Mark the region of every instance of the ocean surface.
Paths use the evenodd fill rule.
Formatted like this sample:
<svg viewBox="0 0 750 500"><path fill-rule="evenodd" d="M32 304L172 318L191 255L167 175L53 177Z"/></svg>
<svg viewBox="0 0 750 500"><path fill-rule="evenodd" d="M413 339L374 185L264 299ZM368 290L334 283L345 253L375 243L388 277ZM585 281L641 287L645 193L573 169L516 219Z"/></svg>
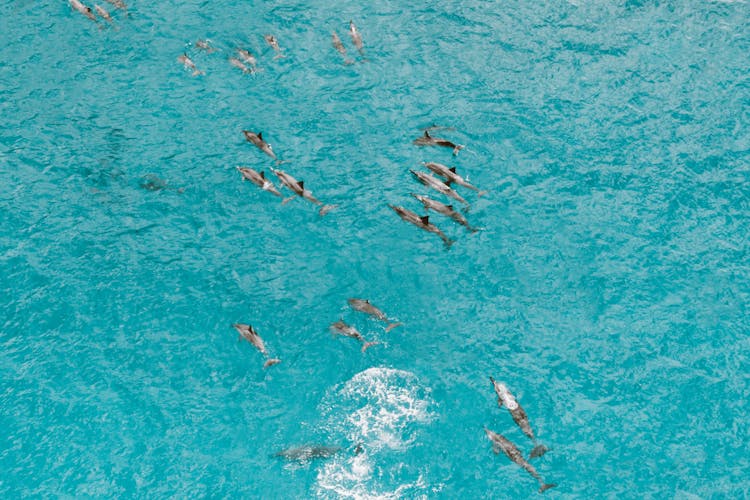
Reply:
<svg viewBox="0 0 750 500"><path fill-rule="evenodd" d="M552 451L531 462L545 482L557 483L548 498L747 498L750 494L750 326L750 5L744 2L676 1L331 2L127 1L127 14L102 1L115 22L90 21L62 0L0 0L0 467L0 497L277 498L522 498L538 496L538 481L491 446L484 428L503 434L527 456L533 445L498 403L488 376L504 382L522 405L540 442ZM408 170L426 171L421 162L447 163L487 194L455 187L470 205L465 218L482 229L474 234L437 213L429 219L456 242L449 249L434 235L399 219L388 204L425 214L412 192L451 201L414 180ZM321 218L314 204L299 198L287 203L241 178L237 165L262 170L283 169L334 210ZM303 444L343 448L332 457L290 462L274 454ZM280 364L263 369L264 356L232 328L232 323L252 323ZM347 306L349 297L366 298L404 326L393 329ZM329 324L342 319L376 344L363 353L357 340L330 334ZM432 135L465 146L455 157L449 149L412 144L433 123ZM257 57L257 71L246 75L227 61L241 46ZM242 129L262 133L282 161L280 165L244 139ZM347 30L352 19L363 39L363 54L358 53ZM204 75L195 76L176 59L185 52ZM353 64L333 48L330 32L338 33ZM278 58L262 36L273 33L285 57ZM215 53L195 47L207 38Z"/></svg>

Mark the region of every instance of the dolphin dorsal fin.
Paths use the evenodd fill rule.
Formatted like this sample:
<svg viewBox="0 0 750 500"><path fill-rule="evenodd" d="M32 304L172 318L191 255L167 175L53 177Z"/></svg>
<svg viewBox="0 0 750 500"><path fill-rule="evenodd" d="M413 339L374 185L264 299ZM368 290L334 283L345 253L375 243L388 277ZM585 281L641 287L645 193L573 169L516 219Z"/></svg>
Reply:
<svg viewBox="0 0 750 500"><path fill-rule="evenodd" d="M445 180L444 183L446 186L450 187L450 186L453 181L449 179L447 180Z"/></svg>
<svg viewBox="0 0 750 500"><path fill-rule="evenodd" d="M301 190L304 190L304 181L298 181L297 184Z"/></svg>
<svg viewBox="0 0 750 500"><path fill-rule="evenodd" d="M422 223L426 225L429 224L429 216L421 216L420 219Z"/></svg>
<svg viewBox="0 0 750 500"><path fill-rule="evenodd" d="M259 175L260 175L261 178L265 179L265 176L264 171L260 171Z"/></svg>
<svg viewBox="0 0 750 500"><path fill-rule="evenodd" d="M424 137L427 138L431 138L431 137L428 131L426 129L424 132Z"/></svg>
<svg viewBox="0 0 750 500"><path fill-rule="evenodd" d="M451 210L455 210L454 209L452 204L448 204L450 205L446 205L447 208Z"/></svg>
<svg viewBox="0 0 750 500"><path fill-rule="evenodd" d="M450 167L449 170L450 171L454 173L456 172L456 167Z"/></svg>
<svg viewBox="0 0 750 500"><path fill-rule="evenodd" d="M263 140L262 132L259 132L257 135L257 137L261 140Z"/></svg>

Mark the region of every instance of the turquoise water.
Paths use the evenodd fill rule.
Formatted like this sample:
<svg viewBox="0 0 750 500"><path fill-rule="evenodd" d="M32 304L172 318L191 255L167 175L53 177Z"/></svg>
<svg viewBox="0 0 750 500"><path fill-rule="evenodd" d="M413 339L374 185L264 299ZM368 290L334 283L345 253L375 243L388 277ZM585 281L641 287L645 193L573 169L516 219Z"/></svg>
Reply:
<svg viewBox="0 0 750 500"><path fill-rule="evenodd" d="M0 354L0 496L322 498L518 498L536 495L537 482L503 455L494 455L483 427L501 432L527 454L532 446L497 402L487 376L503 380L518 397L539 437L552 451L533 463L545 480L559 484L544 495L563 498L738 498L750 496L748 341L750 198L750 5L740 2L378 2L353 5L334 2L130 2L127 17L107 3L116 27L99 28L62 1L0 2ZM472 204L466 218L485 229L473 235L437 214L431 219L457 242L447 251L437 237L399 220L388 203L423 212L409 193L431 194L408 174L424 161L447 163L489 192L486 197L458 188ZM290 172L324 202L339 205L324 218L304 199L285 204L239 177L237 164L268 172L275 163L242 138L242 129L262 131ZM273 453L304 444L342 446L345 452L325 460L288 464ZM235 322L253 323L281 364L262 370L263 357L230 327ZM467 146L455 159L447 148L418 148L410 142L432 123L455 128L433 133ZM348 307L347 297L367 298L406 326L391 330ZM342 318L378 344L362 354L356 340L331 336L327 325ZM226 62L237 43L257 55L259 73L246 76ZM351 18L362 33L366 62L357 54L346 31ZM346 66L329 39L335 29L357 63ZM176 59L185 51L206 74L194 78ZM273 32L286 57L278 60L262 39ZM192 44L206 37L221 51L207 55ZM144 189L155 177L167 184L163 190Z"/></svg>

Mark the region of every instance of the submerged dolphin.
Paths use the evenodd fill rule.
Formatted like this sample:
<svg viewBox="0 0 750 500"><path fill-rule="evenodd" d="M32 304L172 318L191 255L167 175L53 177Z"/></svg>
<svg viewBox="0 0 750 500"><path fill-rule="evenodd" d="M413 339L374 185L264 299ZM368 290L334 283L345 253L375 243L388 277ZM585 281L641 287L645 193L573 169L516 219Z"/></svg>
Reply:
<svg viewBox="0 0 750 500"><path fill-rule="evenodd" d="M341 40L335 31L332 34L332 43L334 47L344 58L344 64L353 64L352 60L348 59L346 50Z"/></svg>
<svg viewBox="0 0 750 500"><path fill-rule="evenodd" d="M269 192L277 196L282 197L282 195L270 180L267 179L263 171L258 172L251 168L247 167L239 167L238 165L237 169L245 180L249 180L264 190Z"/></svg>
<svg viewBox="0 0 750 500"><path fill-rule="evenodd" d="M264 140L261 132L256 133L246 130L242 130L243 133L246 139L257 147L262 151L275 160L279 161L272 149L271 145Z"/></svg>
<svg viewBox="0 0 750 500"><path fill-rule="evenodd" d="M409 210L399 206L389 205L402 219L420 228L437 235L442 239L448 249L454 242L454 241L448 238L442 231L429 221L429 216L421 216Z"/></svg>
<svg viewBox="0 0 750 500"><path fill-rule="evenodd" d="M479 230L472 226L463 215L455 210L452 205L447 205L427 197L413 193L410 194L422 203L426 210L432 210L448 217L465 227L471 232L476 232Z"/></svg>
<svg viewBox="0 0 750 500"><path fill-rule="evenodd" d="M271 169L274 174L279 178L282 184L291 190L297 195L321 207L319 211L319 215L323 216L335 207L335 205L325 205L319 200L315 198L309 190L305 189L303 181L298 181L290 175L280 170ZM292 198L287 198L283 203L289 202Z"/></svg>
<svg viewBox="0 0 750 500"><path fill-rule="evenodd" d="M508 409L514 421L519 427L525 435L535 442L537 442L526 413L504 383L498 382L491 376L489 377L498 398L498 404L501 408L504 406ZM530 454L530 458L535 458L541 456L549 450L543 445L539 444L534 447Z"/></svg>
<svg viewBox="0 0 750 500"><path fill-rule="evenodd" d="M101 17L112 24L113 20L109 12L104 8L97 4L94 6L96 13Z"/></svg>
<svg viewBox="0 0 750 500"><path fill-rule="evenodd" d="M457 155L459 151L466 146L456 144L448 140L439 138L433 138L426 129L423 135L413 141L413 144L420 146L439 146L448 147L453 150L453 156Z"/></svg>
<svg viewBox="0 0 750 500"><path fill-rule="evenodd" d="M193 76L204 75L205 72L198 70L196 66L192 60L184 53L177 58L178 62L182 63L186 69L190 69L193 70Z"/></svg>
<svg viewBox="0 0 750 500"><path fill-rule="evenodd" d="M497 454L502 451L514 462L520 466L539 482L540 486L539 492L541 493L557 485L553 483L545 483L533 466L524 459L519 449L511 442L503 436L485 428L485 432L487 436L493 443L493 451Z"/></svg>
<svg viewBox="0 0 750 500"><path fill-rule="evenodd" d="M125 10L127 10L127 7L123 0L107 0L107 1L118 9Z"/></svg>
<svg viewBox="0 0 750 500"><path fill-rule="evenodd" d="M209 41L205 39L200 39L196 41L195 46L200 49L205 51L208 53L212 53L216 51L217 49L212 46L211 46Z"/></svg>
<svg viewBox="0 0 750 500"><path fill-rule="evenodd" d="M331 324L330 327L331 333L338 334L348 337L353 338L363 343L361 350L363 353L371 346L379 344L379 342L367 342L356 328L347 324L342 320L336 322Z"/></svg>
<svg viewBox="0 0 750 500"><path fill-rule="evenodd" d="M488 193L485 191L481 191L456 173L456 167L448 167L442 164L433 162L427 162L423 165L436 174L444 178L448 181L462 186L475 191L481 196Z"/></svg>
<svg viewBox="0 0 750 500"><path fill-rule="evenodd" d="M269 357L263 340L262 339L251 325L238 323L232 325L238 332L241 339L243 338L253 345L267 358ZM264 364L264 368L280 363L281 360L276 358L269 358Z"/></svg>
<svg viewBox="0 0 750 500"><path fill-rule="evenodd" d="M432 188L443 194L469 206L469 203L453 189L449 185L427 173L410 170L412 174L418 181L424 185Z"/></svg>
<svg viewBox="0 0 750 500"><path fill-rule="evenodd" d="M337 454L344 450L343 448L336 446L303 445L298 447L289 448L275 453L275 456L285 458L285 459L303 462L318 458L328 458Z"/></svg>
<svg viewBox="0 0 750 500"><path fill-rule="evenodd" d="M254 73L252 69L247 67L240 59L234 57L230 57L228 60L231 65L236 68L240 69L245 74L249 74Z"/></svg>
<svg viewBox="0 0 750 500"><path fill-rule="evenodd" d="M362 312L387 323L386 332L388 332L394 328L402 325L402 323L398 322L391 323L387 316L381 310L374 306L366 299L349 298L347 301L351 307L357 311Z"/></svg>

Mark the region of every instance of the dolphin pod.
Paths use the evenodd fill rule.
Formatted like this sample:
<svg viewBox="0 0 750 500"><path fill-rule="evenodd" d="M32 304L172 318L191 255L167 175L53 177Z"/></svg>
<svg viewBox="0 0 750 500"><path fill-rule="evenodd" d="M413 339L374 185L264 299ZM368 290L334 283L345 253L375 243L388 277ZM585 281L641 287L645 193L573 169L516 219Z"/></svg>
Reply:
<svg viewBox="0 0 750 500"><path fill-rule="evenodd" d="M445 196L450 197L468 206L469 202L450 185L460 186L473 191L479 196L486 194L456 172L456 168L433 162L422 162L425 167L443 180L424 172L409 170L419 182ZM505 407L518 427L535 445L529 456L529 460L543 455L548 450L544 445L536 444L536 437L526 413L506 385L490 377L501 408ZM555 487L555 483L546 483L538 472L525 458L517 446L504 436L485 427L485 434L492 443L493 450L497 455L502 451L506 456L539 482L539 492ZM304 445L278 451L275 455L284 459L302 461L331 457L343 451L340 446ZM320 215L327 213L334 205L325 205L311 194L303 182L280 170L270 169L283 185L296 195L320 207ZM399 217L423 230L438 235L448 248L454 242L432 223L427 215L422 216L403 207L389 204ZM251 324L235 323L231 326L238 332L240 337L254 346L265 357L264 368L280 363L280 359L271 357L264 341ZM472 232L477 230L452 206L416 193L411 193L426 209L445 215ZM382 311L365 299L349 298L348 302L352 309L385 323L386 332L402 324L393 321ZM266 176L263 170L258 171L250 167L236 167L243 179L276 196L283 197L280 191ZM447 139L431 136L430 131L438 127L431 127L413 141L415 146L435 146L450 149L455 157L464 146ZM362 345L362 352L380 342L370 342L353 326L342 320L330 324L330 332L358 340ZM114 21L109 11L94 3L94 11L80 0L68 0L70 7L93 22L97 22L97 15L108 22ZM247 50L236 48L236 57L228 58L229 64L247 73L253 73L258 60ZM270 158L280 163L270 144L264 140L262 133L243 130L244 138ZM204 74L186 52L176 59L195 76ZM350 21L349 32L352 42L360 54L364 56L362 37L354 23ZM348 65L347 51L335 30L331 37L332 44ZM274 52L276 58L284 57L276 37L272 35L265 35L264 39ZM199 40L194 46L208 54L217 51L207 41ZM142 187L151 190L161 190L167 185L163 181L150 181ZM122 0L106 0L117 9L125 11L127 7Z"/></svg>
<svg viewBox="0 0 750 500"><path fill-rule="evenodd" d="M535 443L534 447L530 453L529 458L535 458L540 457L548 451L547 447L542 444L536 444L536 439L527 415L524 409L520 405L504 383L498 382L491 376L489 377L498 398L497 402L500 409L504 406L508 409L514 421L524 434Z"/></svg>

